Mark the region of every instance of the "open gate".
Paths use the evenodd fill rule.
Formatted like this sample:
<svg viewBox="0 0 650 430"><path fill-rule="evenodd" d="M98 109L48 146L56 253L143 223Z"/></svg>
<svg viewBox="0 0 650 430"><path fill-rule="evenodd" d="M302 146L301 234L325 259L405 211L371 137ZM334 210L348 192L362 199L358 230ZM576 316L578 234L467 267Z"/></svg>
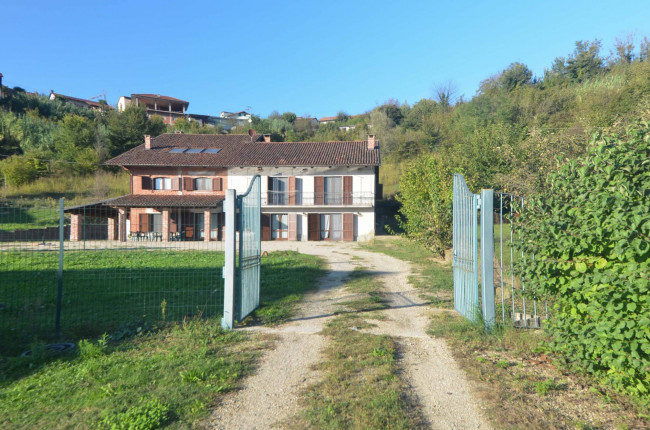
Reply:
<svg viewBox="0 0 650 430"><path fill-rule="evenodd" d="M516 327L525 328L541 328L543 320L548 318L548 304L543 300L543 313L538 308L538 298L526 293L524 279L520 279L515 273L514 266L518 256L514 251L514 242L523 239L514 232L512 221L517 210L523 210L523 198L509 193L496 193L490 189L482 189L480 195L471 193L462 175L455 173L453 188L453 264L454 304L455 310L469 320L476 321L481 317L487 329L496 323L503 324L510 322ZM501 308L498 314L494 312L497 307ZM495 211L495 200L499 206ZM479 277L481 282L479 295Z"/></svg>
<svg viewBox="0 0 650 430"><path fill-rule="evenodd" d="M239 236L239 261L237 273L237 284L236 319L241 321L259 306L260 286L261 242L261 222L260 218L261 206L261 177L257 174L252 180L246 193L237 197Z"/></svg>
<svg viewBox="0 0 650 430"><path fill-rule="evenodd" d="M224 276L225 280L224 297L224 316L221 323L224 328L233 328L235 321L241 321L259 306L260 288L261 242L261 177L257 174L252 180L245 194L237 197L235 189L226 190L225 210L226 214L226 236ZM237 242L237 229L239 233L239 254L236 260Z"/></svg>
<svg viewBox="0 0 650 430"><path fill-rule="evenodd" d="M471 193L462 175L455 173L453 185L453 267L454 301L455 310L466 318L475 321L478 315L479 298L478 281L478 238L477 229L479 196Z"/></svg>

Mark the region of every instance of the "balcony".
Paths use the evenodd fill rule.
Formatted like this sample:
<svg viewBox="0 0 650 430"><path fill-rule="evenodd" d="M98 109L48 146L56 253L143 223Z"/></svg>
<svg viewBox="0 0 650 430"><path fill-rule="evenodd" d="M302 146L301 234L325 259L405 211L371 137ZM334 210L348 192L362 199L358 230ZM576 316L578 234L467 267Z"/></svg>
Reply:
<svg viewBox="0 0 650 430"><path fill-rule="evenodd" d="M310 193L297 191L293 192L281 191L270 191L262 193L261 202L262 206L268 207L297 206L306 207L329 206L345 206L368 207L374 206L375 198L375 194L371 192L360 192L344 193L340 192Z"/></svg>

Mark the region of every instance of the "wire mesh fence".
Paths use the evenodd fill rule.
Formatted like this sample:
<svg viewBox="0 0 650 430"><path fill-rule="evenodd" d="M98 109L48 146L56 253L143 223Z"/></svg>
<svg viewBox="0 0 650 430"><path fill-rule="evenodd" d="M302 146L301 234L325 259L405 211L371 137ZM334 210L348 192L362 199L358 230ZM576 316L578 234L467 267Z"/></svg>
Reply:
<svg viewBox="0 0 650 430"><path fill-rule="evenodd" d="M494 193L494 271L495 305L497 322L510 323L519 328L541 328L544 320L548 319L548 304L546 298L539 298L526 289L526 282L515 273L514 266L522 257L521 253L516 251L512 244L521 239L516 228L516 220L518 212L524 210L524 198L510 193Z"/></svg>
<svg viewBox="0 0 650 430"><path fill-rule="evenodd" d="M223 309L223 215L220 210L199 208L168 208L159 210L143 208L118 208L110 206L110 201L67 207L61 202L38 206L0 200L0 354L11 354L19 351L36 338L44 340L61 339L69 340L136 329L163 321L175 321L187 318L221 316Z"/></svg>

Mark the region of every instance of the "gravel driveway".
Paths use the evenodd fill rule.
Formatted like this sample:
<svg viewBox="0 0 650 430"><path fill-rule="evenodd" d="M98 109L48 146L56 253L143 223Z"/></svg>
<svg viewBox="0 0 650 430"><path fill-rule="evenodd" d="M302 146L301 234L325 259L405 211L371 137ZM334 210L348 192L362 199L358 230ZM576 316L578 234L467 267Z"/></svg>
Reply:
<svg viewBox="0 0 650 430"><path fill-rule="evenodd" d="M343 287L350 272L359 264L371 272L376 273L390 302L389 308L384 310L385 320L374 322L378 325L365 331L374 334L385 334L394 338L399 346L398 361L402 377L412 392L408 395L420 405L431 429L489 429L487 422L482 418L480 404L472 395L469 383L455 362L445 342L426 334L430 314L437 311L426 304L407 282L411 271L408 263L383 254L360 250L355 243L281 242L262 242L262 251L293 250L322 257L328 262L328 273L319 282L319 289L304 298L299 316L278 327L254 327L248 329L276 335L275 348L264 354L258 372L245 380L241 389L225 396L211 415L205 427L215 429L259 429L282 428L282 422L299 411L299 401L302 390L317 381L320 375L312 368L320 359L320 351L327 339L319 333L337 308L337 303L349 299Z"/></svg>

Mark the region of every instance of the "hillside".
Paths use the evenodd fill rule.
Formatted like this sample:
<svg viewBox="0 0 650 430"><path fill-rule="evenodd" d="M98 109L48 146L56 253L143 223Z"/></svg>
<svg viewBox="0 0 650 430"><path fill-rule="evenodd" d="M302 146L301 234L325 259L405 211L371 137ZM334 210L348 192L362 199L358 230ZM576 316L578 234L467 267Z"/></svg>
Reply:
<svg viewBox="0 0 650 430"><path fill-rule="evenodd" d="M650 107L650 79L649 42L645 37L637 49L629 40L614 47L609 57L602 56L600 42L576 42L575 50L565 57L558 57L540 77L535 77L525 64L512 63L500 73L483 81L477 94L468 100L455 98L453 85L439 86L434 97L423 99L411 105L391 100L360 115L351 116L341 111L334 122L318 125L291 112L275 113L266 118L253 116L252 127L259 133L268 133L277 141L365 139L367 134L376 134L381 141L383 165L379 175L386 195L391 198L399 189L399 179L412 161L424 154L438 154L452 170L463 172L472 188L488 187L528 194L537 190L546 174L558 165L558 159L571 159L585 153L587 140L595 133L621 130ZM78 108L62 101L27 93L15 87L0 103L0 159L0 169L10 190L44 177L95 174L106 159L141 143L144 134L156 135L176 130L195 133L221 132L182 119L173 126L165 126L159 118L147 119L145 111L132 106L121 114L114 110L94 111Z"/></svg>

